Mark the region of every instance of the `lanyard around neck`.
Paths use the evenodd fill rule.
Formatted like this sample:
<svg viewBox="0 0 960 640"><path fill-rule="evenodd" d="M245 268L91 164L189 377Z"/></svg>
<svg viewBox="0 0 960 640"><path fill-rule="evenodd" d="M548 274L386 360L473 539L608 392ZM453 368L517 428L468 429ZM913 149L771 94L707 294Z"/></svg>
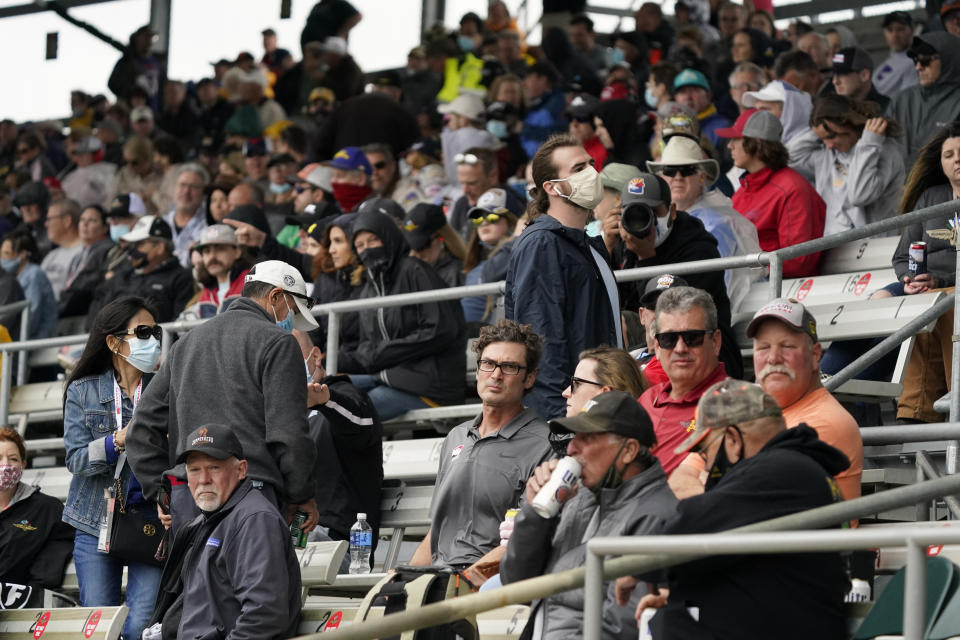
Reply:
<svg viewBox="0 0 960 640"><path fill-rule="evenodd" d="M123 428L122 421L122 393L115 376L113 381L114 391L114 397L115 405L114 409L115 419L115 429L119 430ZM137 405L141 396L142 386L142 376L134 393L133 403L134 409Z"/></svg>

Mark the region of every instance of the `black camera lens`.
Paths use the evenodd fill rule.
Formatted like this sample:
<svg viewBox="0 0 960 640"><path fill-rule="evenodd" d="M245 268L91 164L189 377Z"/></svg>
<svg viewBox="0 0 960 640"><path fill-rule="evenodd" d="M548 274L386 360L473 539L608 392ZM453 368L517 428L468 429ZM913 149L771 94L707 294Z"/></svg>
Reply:
<svg viewBox="0 0 960 640"><path fill-rule="evenodd" d="M622 211L621 224L629 233L639 238L644 238L649 234L655 223L655 213L648 205L637 203L629 206Z"/></svg>

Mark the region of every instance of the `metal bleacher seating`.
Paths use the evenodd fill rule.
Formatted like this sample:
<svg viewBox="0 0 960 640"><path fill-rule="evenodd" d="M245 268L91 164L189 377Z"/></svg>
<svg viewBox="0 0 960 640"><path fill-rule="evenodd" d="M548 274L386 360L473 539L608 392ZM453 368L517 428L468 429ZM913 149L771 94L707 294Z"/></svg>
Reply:
<svg viewBox="0 0 960 640"><path fill-rule="evenodd" d="M9 640L35 640L42 637L51 640L80 638L100 640L117 640L120 636L121 631L129 610L125 605L116 607L70 607L39 609L20 609L0 610L0 637Z"/></svg>

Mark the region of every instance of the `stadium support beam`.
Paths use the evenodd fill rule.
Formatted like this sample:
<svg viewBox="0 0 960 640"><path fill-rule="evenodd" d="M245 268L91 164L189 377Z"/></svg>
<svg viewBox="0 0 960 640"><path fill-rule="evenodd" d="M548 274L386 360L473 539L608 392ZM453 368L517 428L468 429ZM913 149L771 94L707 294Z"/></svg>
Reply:
<svg viewBox="0 0 960 640"><path fill-rule="evenodd" d="M421 40L424 33L437 22L442 23L445 17L445 0L422 0L421 21Z"/></svg>
<svg viewBox="0 0 960 640"><path fill-rule="evenodd" d="M169 39L171 7L171 0L151 0L150 5L150 26L158 36L153 50L161 55L165 60L169 60Z"/></svg>

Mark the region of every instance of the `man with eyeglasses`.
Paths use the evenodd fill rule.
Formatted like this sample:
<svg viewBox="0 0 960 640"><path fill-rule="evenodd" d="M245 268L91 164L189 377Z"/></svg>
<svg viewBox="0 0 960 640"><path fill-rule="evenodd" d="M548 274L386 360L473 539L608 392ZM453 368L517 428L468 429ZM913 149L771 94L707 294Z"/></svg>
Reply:
<svg viewBox="0 0 960 640"><path fill-rule="evenodd" d="M186 163L180 169L175 184L173 208L162 217L173 232L174 253L184 267L191 268L190 253L192 245L199 241L201 233L207 225L204 201L204 191L208 178L207 170L198 163Z"/></svg>
<svg viewBox="0 0 960 640"><path fill-rule="evenodd" d="M473 349L477 356L477 391L482 403L481 415L452 429L445 439L440 457L440 465L431 506L431 528L411 559L411 565L442 565L465 570L471 582L478 586L495 574L504 551L500 544L499 528L507 510L519 508L524 485L540 464L553 456L549 440L549 428L533 409L524 407L524 397L535 383L543 346L541 337L529 326L503 319L495 325L483 327Z"/></svg>
<svg viewBox="0 0 960 640"><path fill-rule="evenodd" d="M318 328L302 276L296 269L281 261L267 261L256 264L247 275L241 298L234 300L227 310L187 333L171 348L147 391L143 394L127 436L126 449L130 463L148 499L157 500L163 486L170 478L173 527L177 529L199 513L180 474L166 475L189 444L187 436L198 425L214 422L229 425L242 445L254 486L285 511L288 523L297 509L309 514L304 529L310 532L319 521L311 475L316 451L307 426L307 386L304 382L304 358L291 329L307 332Z"/></svg>
<svg viewBox="0 0 960 640"><path fill-rule="evenodd" d="M886 113L903 126L904 135L900 141L903 146L906 166L912 166L921 147L934 137L935 133L946 124L960 119L960 38L945 32L928 32L914 38L907 54L913 62L919 81L919 85L908 88L893 96Z"/></svg>
<svg viewBox="0 0 960 640"><path fill-rule="evenodd" d="M694 416L699 399L708 387L728 377L725 367L719 360L722 338L718 328L717 309L711 296L705 291L691 287L681 286L667 288L657 299L653 330L655 335L655 352L669 380L649 388L639 397L639 403L649 414L654 426L657 444L653 451L669 476L686 457L675 452L676 448L696 426Z"/></svg>
<svg viewBox="0 0 960 640"><path fill-rule="evenodd" d="M524 205L512 189L505 188L500 184L497 159L493 151L479 147L472 147L454 157L457 179L463 191L463 195L454 202L449 215L449 223L463 238L464 242L468 242L475 227L469 216L470 211L477 206L481 195L493 188L503 188L506 195L506 207L517 217L523 214Z"/></svg>
<svg viewBox="0 0 960 640"><path fill-rule="evenodd" d="M833 477L849 464L842 452L819 440L816 431L804 424L788 430L776 400L756 385L730 378L706 389L699 402L696 427L673 451L674 455L700 454L709 473L706 493L680 501L675 512L662 529L664 534L714 533L830 504L842 499ZM768 638L774 628L779 639L845 638L843 596L848 584L839 553L822 553L710 557L668 569L667 588L643 598L636 611L637 617L648 607L660 609L650 622L651 635L658 640L713 638ZM632 578L621 578L616 585L621 605L637 582Z"/></svg>

